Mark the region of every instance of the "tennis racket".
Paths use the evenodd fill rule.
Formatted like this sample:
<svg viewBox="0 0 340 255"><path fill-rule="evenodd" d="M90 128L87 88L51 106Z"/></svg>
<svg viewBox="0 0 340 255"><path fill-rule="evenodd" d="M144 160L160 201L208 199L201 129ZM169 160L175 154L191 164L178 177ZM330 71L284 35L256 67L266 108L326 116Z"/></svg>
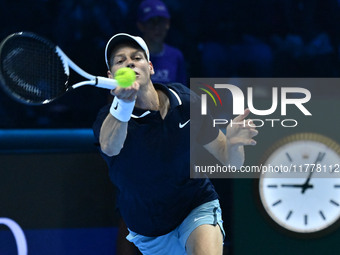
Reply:
<svg viewBox="0 0 340 255"><path fill-rule="evenodd" d="M90 85L107 89L115 89L118 85L117 80L92 75L87 73L70 60L60 48L48 40L33 33L27 32L18 32L10 35L3 40L0 45L0 85L9 96L22 103L34 105L46 104L56 99L69 91L85 85ZM86 79L73 85L69 85L70 68Z"/></svg>

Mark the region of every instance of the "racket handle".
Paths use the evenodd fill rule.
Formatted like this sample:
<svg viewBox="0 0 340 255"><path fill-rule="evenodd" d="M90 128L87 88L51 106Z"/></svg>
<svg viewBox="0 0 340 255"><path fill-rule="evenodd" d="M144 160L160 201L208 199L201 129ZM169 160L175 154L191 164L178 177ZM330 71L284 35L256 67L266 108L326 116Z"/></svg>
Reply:
<svg viewBox="0 0 340 255"><path fill-rule="evenodd" d="M103 77L97 76L96 78L96 82L95 86L102 88L109 89L114 89L118 86L118 82L114 79Z"/></svg>

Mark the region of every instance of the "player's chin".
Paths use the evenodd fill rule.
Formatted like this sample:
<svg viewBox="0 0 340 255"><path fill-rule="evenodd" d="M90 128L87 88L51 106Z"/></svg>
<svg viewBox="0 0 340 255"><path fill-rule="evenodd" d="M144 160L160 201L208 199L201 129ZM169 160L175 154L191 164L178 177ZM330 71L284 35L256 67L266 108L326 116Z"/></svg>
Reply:
<svg viewBox="0 0 340 255"><path fill-rule="evenodd" d="M136 82L141 86L145 85L143 84L148 84L150 80L150 78L148 78L144 75L138 74L140 75L136 76L136 78L135 82Z"/></svg>

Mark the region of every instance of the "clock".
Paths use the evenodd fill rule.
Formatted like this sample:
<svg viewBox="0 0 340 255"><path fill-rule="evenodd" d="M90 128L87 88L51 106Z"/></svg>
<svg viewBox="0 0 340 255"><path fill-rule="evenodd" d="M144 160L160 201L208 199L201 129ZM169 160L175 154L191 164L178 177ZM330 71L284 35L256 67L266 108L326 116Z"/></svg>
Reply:
<svg viewBox="0 0 340 255"><path fill-rule="evenodd" d="M261 161L260 167L262 171L259 177L256 181L256 193L260 207L266 218L278 229L288 234L300 237L315 237L323 235L337 228L340 224L340 145L333 140L320 134L312 133L300 133L288 136L275 143L267 152Z"/></svg>

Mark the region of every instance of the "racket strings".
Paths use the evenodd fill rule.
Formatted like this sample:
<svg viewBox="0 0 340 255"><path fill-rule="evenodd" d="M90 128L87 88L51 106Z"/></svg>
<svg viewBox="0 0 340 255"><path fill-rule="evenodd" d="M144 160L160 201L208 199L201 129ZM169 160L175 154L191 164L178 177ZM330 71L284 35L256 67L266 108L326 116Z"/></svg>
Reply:
<svg viewBox="0 0 340 255"><path fill-rule="evenodd" d="M7 92L17 99L33 104L47 103L63 94L67 89L68 76L65 72L64 67L57 53L56 54L54 46L38 38L21 36L10 38L8 42L3 45L1 51L1 70L4 81L7 87Z"/></svg>

